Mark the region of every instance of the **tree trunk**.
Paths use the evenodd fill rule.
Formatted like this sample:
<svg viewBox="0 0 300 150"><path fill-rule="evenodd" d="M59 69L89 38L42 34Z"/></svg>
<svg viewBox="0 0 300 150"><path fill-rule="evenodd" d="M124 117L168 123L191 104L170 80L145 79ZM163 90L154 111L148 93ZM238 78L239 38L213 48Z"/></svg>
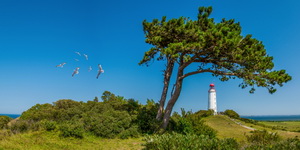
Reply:
<svg viewBox="0 0 300 150"><path fill-rule="evenodd" d="M168 59L167 66L167 67L164 73L164 85L163 90L161 96L161 98L159 102L160 104L159 103L159 108L157 114L156 119L160 121L162 119L163 109L164 111L164 106L168 91L170 79L173 71L174 63L172 60Z"/></svg>
<svg viewBox="0 0 300 150"><path fill-rule="evenodd" d="M169 121L171 114L173 108L180 95L182 87L183 79L184 78L180 78L183 74L183 69L179 70L178 71L178 72L176 84L176 88L174 93L169 101L165 110L165 113L163 119L163 123L161 127L161 128L165 130L166 129L169 122Z"/></svg>

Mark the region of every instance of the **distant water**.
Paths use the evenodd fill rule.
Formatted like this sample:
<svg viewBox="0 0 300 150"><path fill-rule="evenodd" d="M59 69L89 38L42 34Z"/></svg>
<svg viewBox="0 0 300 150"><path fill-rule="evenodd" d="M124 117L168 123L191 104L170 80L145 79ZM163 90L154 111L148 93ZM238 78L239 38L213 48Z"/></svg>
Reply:
<svg viewBox="0 0 300 150"><path fill-rule="evenodd" d="M20 116L20 114L0 114L0 116L7 116L15 119L16 118Z"/></svg>
<svg viewBox="0 0 300 150"><path fill-rule="evenodd" d="M275 116L271 115L273 116L269 115L271 116L240 116L243 118L251 119L261 121L300 121L300 115L273 115Z"/></svg>

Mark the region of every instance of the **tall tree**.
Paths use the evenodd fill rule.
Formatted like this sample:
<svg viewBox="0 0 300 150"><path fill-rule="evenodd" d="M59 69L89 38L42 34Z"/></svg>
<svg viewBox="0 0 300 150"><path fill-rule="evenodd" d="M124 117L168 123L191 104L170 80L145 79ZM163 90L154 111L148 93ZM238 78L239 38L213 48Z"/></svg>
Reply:
<svg viewBox="0 0 300 150"><path fill-rule="evenodd" d="M242 82L239 86L243 89L250 86L250 93L254 93L256 87L266 87L271 94L276 91L275 85L281 86L285 83L292 79L284 70L273 70L274 64L272 61L274 57L268 56L262 42L254 38L250 35L243 36L241 33L241 28L240 24L232 19L228 20L224 19L220 22L216 23L213 18L209 18L212 11L212 7L199 7L198 20L190 20L189 18L181 17L177 19L171 19L167 21L165 15L161 20L155 19L151 22L144 20L143 27L146 38L146 42L154 46L145 53L144 57L139 64L147 64L153 59L162 60L167 60L166 69L164 75L164 86L160 102L160 107L158 111L158 116L163 114L163 110L171 76L174 68L174 63L178 64L174 91L171 96L164 111L162 128L165 129L168 124L172 110L181 92L183 80L192 75L203 73L210 73L214 76L218 77L221 81L227 81L230 79L240 78ZM189 72L185 72L185 68L194 63L198 63L198 67L193 71Z"/></svg>

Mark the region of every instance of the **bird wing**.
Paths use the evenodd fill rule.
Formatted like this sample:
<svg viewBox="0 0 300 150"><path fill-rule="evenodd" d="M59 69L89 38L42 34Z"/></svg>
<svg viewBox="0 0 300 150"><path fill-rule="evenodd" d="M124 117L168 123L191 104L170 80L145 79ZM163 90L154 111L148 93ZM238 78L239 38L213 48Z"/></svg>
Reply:
<svg viewBox="0 0 300 150"><path fill-rule="evenodd" d="M74 52L77 54L80 56L82 55L78 52Z"/></svg>
<svg viewBox="0 0 300 150"><path fill-rule="evenodd" d="M87 61L88 59L88 55L84 54L84 55L86 59Z"/></svg>
<svg viewBox="0 0 300 150"><path fill-rule="evenodd" d="M72 77L76 74L80 73L79 72L78 70L79 70L78 66L74 71L72 75Z"/></svg>
<svg viewBox="0 0 300 150"><path fill-rule="evenodd" d="M98 79L101 73L101 71L99 70L96 78Z"/></svg>

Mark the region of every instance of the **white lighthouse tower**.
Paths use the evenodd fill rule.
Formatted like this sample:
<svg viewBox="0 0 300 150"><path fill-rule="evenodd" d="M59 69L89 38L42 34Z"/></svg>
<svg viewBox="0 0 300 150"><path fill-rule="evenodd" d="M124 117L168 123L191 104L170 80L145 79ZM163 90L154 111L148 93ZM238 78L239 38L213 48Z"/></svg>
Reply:
<svg viewBox="0 0 300 150"><path fill-rule="evenodd" d="M210 89L208 91L208 110L210 109L214 111L214 115L218 114L217 113L217 109L216 94L215 86L214 84L210 84Z"/></svg>

